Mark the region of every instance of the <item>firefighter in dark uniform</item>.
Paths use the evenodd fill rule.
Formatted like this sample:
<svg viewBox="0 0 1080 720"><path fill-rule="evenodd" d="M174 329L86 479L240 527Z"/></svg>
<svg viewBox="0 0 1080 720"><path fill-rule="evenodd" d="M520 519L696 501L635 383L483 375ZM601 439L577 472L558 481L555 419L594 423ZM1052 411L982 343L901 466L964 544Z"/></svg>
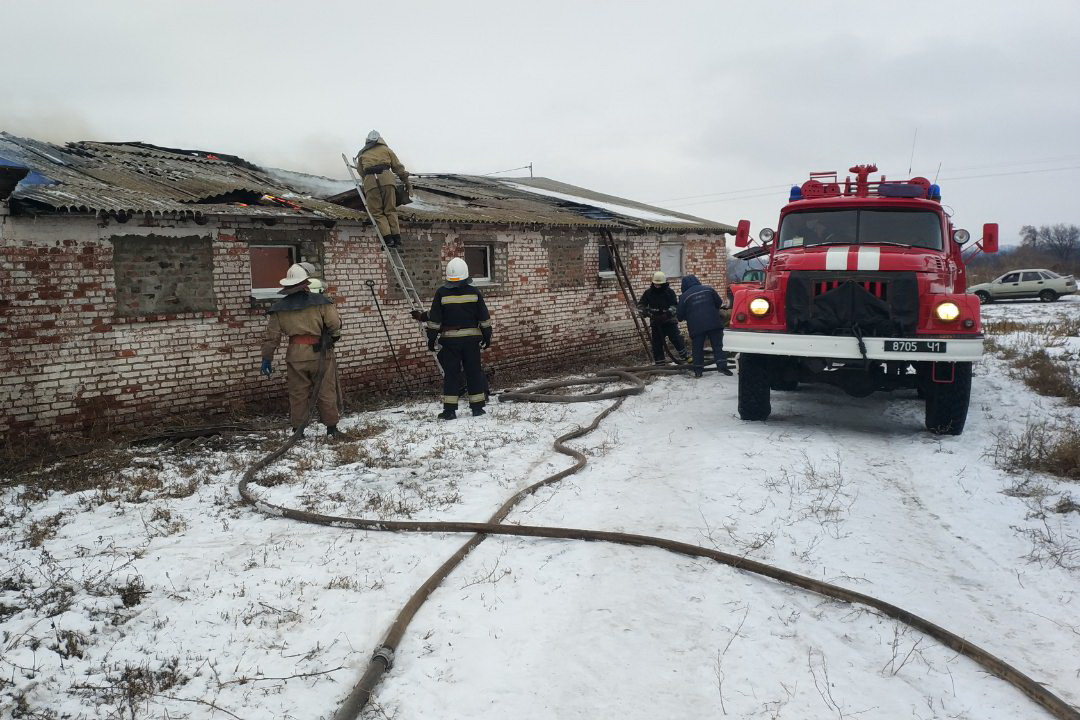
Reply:
<svg viewBox="0 0 1080 720"><path fill-rule="evenodd" d="M272 359L283 335L290 337L286 357L291 426L295 429L300 427L307 417L310 399L319 367L319 350L325 334L330 346L325 349L326 368L316 399L321 420L327 427L327 435L332 437L338 434L337 426L340 416L336 366L332 346L341 336L341 319L331 300L323 294L309 292L309 275L300 264L294 264L289 269L286 277L280 281L284 298L274 303L269 310L267 326L261 348L262 356L261 372L268 376L273 372Z"/></svg>
<svg viewBox="0 0 1080 720"><path fill-rule="evenodd" d="M658 366L664 364L664 340L669 337L680 359L685 363L688 358L676 317L678 300L664 273L658 271L653 274L651 286L645 290L638 302L640 312L650 320L651 332L651 342L654 361Z"/></svg>
<svg viewBox="0 0 1080 720"><path fill-rule="evenodd" d="M399 179L404 183L406 194L411 195L412 189L409 174L394 152L387 145L378 131L373 130L367 135L366 143L357 156L356 167L361 176L366 205L377 225L379 232L388 247L400 247L401 243L399 222L397 212L396 184Z"/></svg>
<svg viewBox="0 0 1080 720"><path fill-rule="evenodd" d="M437 290L428 313L426 329L429 351L435 351L436 342L441 343L437 358L444 372L443 395L443 410L438 417L443 420L455 419L460 395L463 391L461 378L463 369L472 416L484 415L487 382L481 364L481 349L490 346L492 331L490 317L482 295L471 283L467 263L462 258L454 258L446 265L446 284Z"/></svg>

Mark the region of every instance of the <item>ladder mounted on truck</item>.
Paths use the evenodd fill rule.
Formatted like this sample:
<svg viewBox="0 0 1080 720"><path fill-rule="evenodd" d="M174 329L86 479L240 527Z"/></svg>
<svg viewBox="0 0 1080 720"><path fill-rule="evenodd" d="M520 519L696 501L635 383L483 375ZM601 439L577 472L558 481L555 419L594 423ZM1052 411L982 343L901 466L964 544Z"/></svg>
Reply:
<svg viewBox="0 0 1080 720"><path fill-rule="evenodd" d="M637 305L636 297L627 272L619 253L617 245L610 230L602 227L601 235L615 271L616 279L631 316L634 322L638 337L647 356L651 359L651 344L650 335L644 319L640 315Z"/></svg>
<svg viewBox="0 0 1080 720"><path fill-rule="evenodd" d="M354 165L344 153L341 157L353 181L362 205L379 239L386 257L395 276L396 282L403 292L411 308L417 317L425 313L424 305L405 266L400 250L388 246L366 202L361 178L357 175ZM426 327L424 321L418 320L417 323L426 343ZM431 354L440 375L444 372L435 352Z"/></svg>

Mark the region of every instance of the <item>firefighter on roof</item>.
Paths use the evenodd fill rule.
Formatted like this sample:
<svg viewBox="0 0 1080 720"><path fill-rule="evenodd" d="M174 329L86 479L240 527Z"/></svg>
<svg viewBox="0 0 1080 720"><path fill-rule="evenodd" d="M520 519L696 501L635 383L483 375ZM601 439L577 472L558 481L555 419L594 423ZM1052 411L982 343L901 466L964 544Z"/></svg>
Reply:
<svg viewBox="0 0 1080 720"><path fill-rule="evenodd" d="M332 346L341 336L341 319L331 300L324 295L309 292L309 274L300 264L294 264L289 269L286 277L280 281L284 298L274 303L268 312L268 322L261 348L262 356L261 372L268 376L273 372L272 359L283 335L290 337L286 357L291 426L295 429L303 424L307 416L310 398L319 366L319 353L324 337L329 346L325 348L326 368L316 401L321 420L327 427L327 435L334 436L338 434L337 426L340 416L336 366Z"/></svg>
<svg viewBox="0 0 1080 720"><path fill-rule="evenodd" d="M482 295L471 283L467 263L462 258L453 258L446 265L446 284L437 290L428 313L426 328L429 351L435 351L437 340L442 347L438 351L438 359L444 373L443 396L443 410L438 417L443 420L455 419L460 395L466 389L461 387L463 370L472 416L484 415L487 384L481 365L481 349L490 346L492 331L490 317Z"/></svg>
<svg viewBox="0 0 1080 720"><path fill-rule="evenodd" d="M356 166L362 180L366 206L376 222L380 234L388 247L400 247L401 243L399 223L397 213L396 185L399 179L403 182L406 194L411 195L412 189L409 174L394 152L388 146L378 131L373 130L367 135L366 143L357 156Z"/></svg>

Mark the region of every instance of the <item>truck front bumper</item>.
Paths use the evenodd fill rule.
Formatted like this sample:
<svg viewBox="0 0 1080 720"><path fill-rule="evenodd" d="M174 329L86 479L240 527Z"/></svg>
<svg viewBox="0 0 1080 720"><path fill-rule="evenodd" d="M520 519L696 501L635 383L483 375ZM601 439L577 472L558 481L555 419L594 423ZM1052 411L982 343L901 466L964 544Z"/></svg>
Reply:
<svg viewBox="0 0 1080 720"><path fill-rule="evenodd" d="M843 360L863 358L857 338L852 337L760 332L728 329L724 331L724 350L730 352L741 352L758 354L822 358ZM890 338L870 337L862 339L866 349L866 357L872 360L906 361L968 362L977 360L983 355L983 340L982 335L968 338L938 338L923 336L911 338ZM928 345L941 348L936 352L926 351ZM886 349L886 347L906 349Z"/></svg>

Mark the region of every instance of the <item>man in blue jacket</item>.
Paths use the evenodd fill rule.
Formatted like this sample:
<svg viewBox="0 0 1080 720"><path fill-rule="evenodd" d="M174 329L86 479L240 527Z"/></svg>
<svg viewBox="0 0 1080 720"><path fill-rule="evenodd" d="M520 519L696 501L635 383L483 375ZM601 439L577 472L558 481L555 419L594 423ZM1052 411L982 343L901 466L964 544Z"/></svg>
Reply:
<svg viewBox="0 0 1080 720"><path fill-rule="evenodd" d="M702 377L704 365L703 359L705 339L709 339L719 372L729 376L733 373L727 369L726 354L723 350L723 334L724 320L719 312L723 304L718 293L711 287L703 284L693 275L687 275L682 278L681 287L682 293L679 299L676 316L679 321L686 320L692 346L692 361L695 378Z"/></svg>

